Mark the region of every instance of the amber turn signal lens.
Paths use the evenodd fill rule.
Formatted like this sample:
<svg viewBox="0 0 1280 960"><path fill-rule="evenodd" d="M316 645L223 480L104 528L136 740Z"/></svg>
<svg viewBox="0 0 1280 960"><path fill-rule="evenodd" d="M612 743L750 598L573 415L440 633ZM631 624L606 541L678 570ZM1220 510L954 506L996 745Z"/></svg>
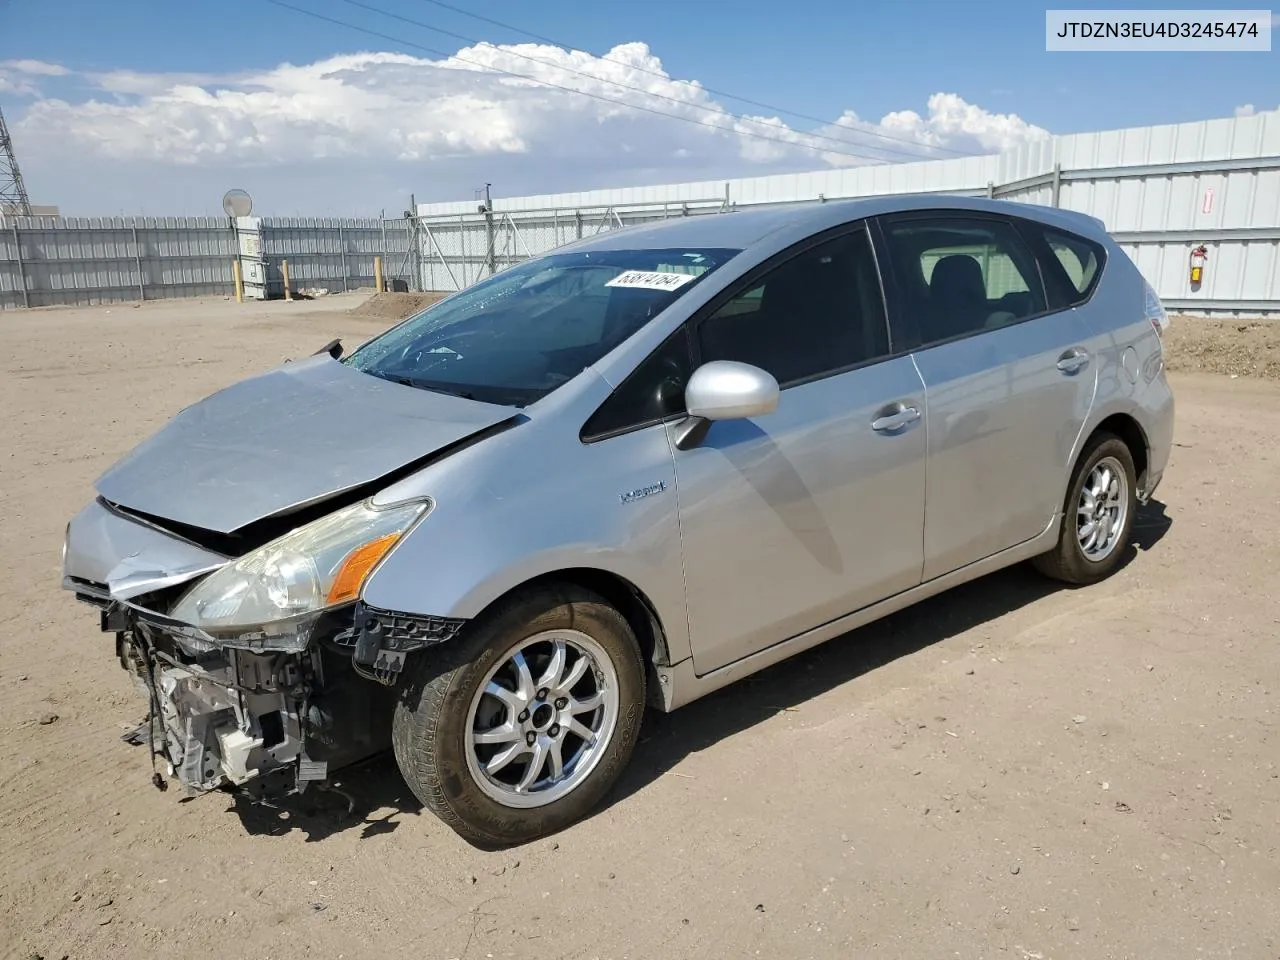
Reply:
<svg viewBox="0 0 1280 960"><path fill-rule="evenodd" d="M390 534L369 542L351 551L343 561L327 597L327 602L331 605L354 599L358 596L364 581L369 572L399 539L400 534Z"/></svg>

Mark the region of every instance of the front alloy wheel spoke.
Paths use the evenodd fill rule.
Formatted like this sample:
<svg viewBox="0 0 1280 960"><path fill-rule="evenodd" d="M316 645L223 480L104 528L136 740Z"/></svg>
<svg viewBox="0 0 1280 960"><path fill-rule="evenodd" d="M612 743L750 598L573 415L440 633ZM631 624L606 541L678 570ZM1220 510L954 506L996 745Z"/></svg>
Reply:
<svg viewBox="0 0 1280 960"><path fill-rule="evenodd" d="M1104 516L1101 520L1099 526L1099 531L1097 539L1096 546L1099 549L1103 548L1109 541L1111 533L1111 521L1109 517Z"/></svg>
<svg viewBox="0 0 1280 960"><path fill-rule="evenodd" d="M579 699L570 699L569 710L571 714L578 714L593 711L599 707L604 701L604 694L600 691L598 691L587 697Z"/></svg>
<svg viewBox="0 0 1280 960"><path fill-rule="evenodd" d="M517 693L507 689L494 681L489 681L485 688L486 694L497 699L504 704L513 716L523 710L523 705Z"/></svg>
<svg viewBox="0 0 1280 960"><path fill-rule="evenodd" d="M492 745L505 744L516 740L521 736L513 722L509 721L501 725L487 730L473 732L473 741L477 744Z"/></svg>
<svg viewBox="0 0 1280 960"><path fill-rule="evenodd" d="M589 667L588 659L583 656L579 656L570 669L568 673L556 687L556 692L565 696L582 678Z"/></svg>
<svg viewBox="0 0 1280 960"><path fill-rule="evenodd" d="M528 791L537 780L547 760L548 749L544 741L540 738L535 744L531 752L532 754L524 773L516 787L516 792L523 793Z"/></svg>
<svg viewBox="0 0 1280 960"><path fill-rule="evenodd" d="M522 651L516 653L510 660L517 670L518 685L517 689L519 697L527 703L534 699L536 690L531 671Z"/></svg>
<svg viewBox="0 0 1280 960"><path fill-rule="evenodd" d="M567 726L569 732L573 733L583 740L588 745L594 743L595 737L595 733L574 717L569 722Z"/></svg>
<svg viewBox="0 0 1280 960"><path fill-rule="evenodd" d="M553 645L553 652L550 660L544 672L537 683L537 687L556 689L565 665L567 654L566 645L563 640L554 640Z"/></svg>
<svg viewBox="0 0 1280 960"><path fill-rule="evenodd" d="M562 740L558 738L552 742L549 750L550 772L552 780L557 782L563 775Z"/></svg>
<svg viewBox="0 0 1280 960"><path fill-rule="evenodd" d="M528 749L523 740L518 740L506 749L494 755L485 765L485 771L491 776L495 775Z"/></svg>

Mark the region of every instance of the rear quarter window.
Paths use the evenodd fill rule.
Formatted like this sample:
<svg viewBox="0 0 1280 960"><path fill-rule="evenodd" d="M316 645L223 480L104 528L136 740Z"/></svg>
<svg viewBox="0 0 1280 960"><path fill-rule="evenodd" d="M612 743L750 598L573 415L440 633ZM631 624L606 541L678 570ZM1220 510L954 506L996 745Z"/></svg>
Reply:
<svg viewBox="0 0 1280 960"><path fill-rule="evenodd" d="M1071 233L1047 228L1043 230L1043 238L1051 255L1046 265L1046 273L1055 275L1058 283L1051 285L1060 289L1052 299L1065 301L1054 303L1055 307L1075 306L1088 300L1097 284L1105 259L1105 252L1100 244Z"/></svg>

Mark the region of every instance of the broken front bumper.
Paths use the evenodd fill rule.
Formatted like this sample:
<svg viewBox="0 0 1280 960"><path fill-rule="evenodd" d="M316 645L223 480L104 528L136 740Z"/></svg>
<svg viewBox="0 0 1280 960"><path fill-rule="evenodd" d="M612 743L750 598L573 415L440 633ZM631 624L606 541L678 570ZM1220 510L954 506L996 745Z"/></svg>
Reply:
<svg viewBox="0 0 1280 960"><path fill-rule="evenodd" d="M350 658L317 645L300 654L221 649L196 652L184 647L183 638L144 618L109 607L103 618L126 628L117 632L117 655L148 704L148 720L140 732L164 770L192 791L242 786L259 779L262 790L285 794L303 791L310 782L323 781L334 770L386 748L395 694L387 685L371 684L352 671Z"/></svg>
<svg viewBox="0 0 1280 960"><path fill-rule="evenodd" d="M94 502L71 522L65 546L63 586L99 609L101 630L115 634L119 662L133 677L148 706L148 719L132 739L148 741L156 762L193 792L251 785L258 791L292 793L390 745L390 722L399 679L410 654L452 638L462 621L405 615L373 609L358 602L318 614L301 649L272 649L273 638L258 634L219 641L162 613L191 582L225 563L228 559Z"/></svg>

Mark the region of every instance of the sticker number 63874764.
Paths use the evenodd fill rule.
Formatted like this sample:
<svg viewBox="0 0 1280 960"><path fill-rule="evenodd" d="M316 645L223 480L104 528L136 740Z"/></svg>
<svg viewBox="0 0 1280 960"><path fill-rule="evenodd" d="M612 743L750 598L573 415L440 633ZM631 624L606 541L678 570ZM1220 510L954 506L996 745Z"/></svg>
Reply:
<svg viewBox="0 0 1280 960"><path fill-rule="evenodd" d="M695 276L683 273L631 270L622 273L605 284L605 286L637 289L674 290L694 280Z"/></svg>

